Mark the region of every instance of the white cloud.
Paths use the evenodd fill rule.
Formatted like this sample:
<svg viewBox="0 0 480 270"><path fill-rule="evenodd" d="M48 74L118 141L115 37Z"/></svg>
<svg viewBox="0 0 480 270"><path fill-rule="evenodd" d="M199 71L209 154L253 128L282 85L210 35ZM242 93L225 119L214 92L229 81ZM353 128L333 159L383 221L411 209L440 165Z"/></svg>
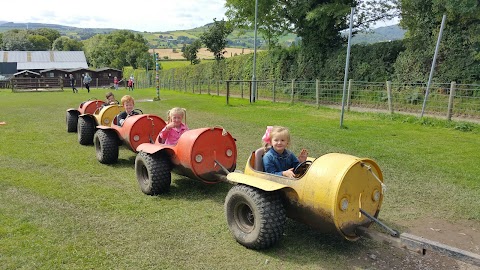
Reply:
<svg viewBox="0 0 480 270"><path fill-rule="evenodd" d="M93 0L85 0L78 2L69 2L62 0L50 0L46 1L30 0L24 0L20 2L9 1L3 4L1 20L19 23L40 23L57 24L85 28L106 28L127 29L150 32L188 29L201 26L213 22L213 18L219 20L224 18L225 10L225 0L191 0L169 1L165 0L155 1L137 0L127 4L122 4L118 2Z"/></svg>

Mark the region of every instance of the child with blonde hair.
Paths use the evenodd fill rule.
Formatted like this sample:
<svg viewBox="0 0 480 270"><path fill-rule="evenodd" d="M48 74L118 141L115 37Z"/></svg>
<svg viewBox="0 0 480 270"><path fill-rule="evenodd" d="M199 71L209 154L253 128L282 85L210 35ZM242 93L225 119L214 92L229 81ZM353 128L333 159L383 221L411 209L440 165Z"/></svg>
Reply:
<svg viewBox="0 0 480 270"><path fill-rule="evenodd" d="M265 134L262 139L265 143L265 154L263 157L263 164L265 172L287 177L291 178L295 177L293 170L300 162L306 161L308 154L307 149L302 149L298 158L289 150L287 148L291 142L289 130L285 127L277 126L268 126Z"/></svg>
<svg viewBox="0 0 480 270"><path fill-rule="evenodd" d="M158 136L157 140L165 144L171 145L175 145L182 134L188 130L188 126L186 124L186 109L177 107L170 109L167 113L167 124L161 131ZM185 118L185 123L183 122Z"/></svg>

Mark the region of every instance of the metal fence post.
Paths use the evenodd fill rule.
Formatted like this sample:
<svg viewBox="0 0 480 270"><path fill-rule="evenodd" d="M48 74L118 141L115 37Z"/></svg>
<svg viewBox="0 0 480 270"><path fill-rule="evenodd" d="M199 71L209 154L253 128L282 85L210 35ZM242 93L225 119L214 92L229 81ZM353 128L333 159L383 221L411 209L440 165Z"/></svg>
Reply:
<svg viewBox="0 0 480 270"><path fill-rule="evenodd" d="M276 81L273 81L273 101L275 104L276 100Z"/></svg>
<svg viewBox="0 0 480 270"><path fill-rule="evenodd" d="M217 96L219 96L219 87L220 81L217 81Z"/></svg>
<svg viewBox="0 0 480 270"><path fill-rule="evenodd" d="M449 99L448 104L447 120L450 121L452 117L453 111L453 103L455 94L456 82L454 81L452 81L450 87Z"/></svg>
<svg viewBox="0 0 480 270"><path fill-rule="evenodd" d="M230 85L230 81L226 81L226 101L227 105L229 105L229 101Z"/></svg>
<svg viewBox="0 0 480 270"><path fill-rule="evenodd" d="M350 111L350 103L351 99L352 83L353 79L349 79L347 93L347 111Z"/></svg>
<svg viewBox="0 0 480 270"><path fill-rule="evenodd" d="M316 97L316 106L318 110L319 107L319 81L317 78L315 81Z"/></svg>
<svg viewBox="0 0 480 270"><path fill-rule="evenodd" d="M393 111L392 96L391 85L391 81L386 81L387 91L388 108L391 115L392 113L393 115Z"/></svg>
<svg viewBox="0 0 480 270"><path fill-rule="evenodd" d="M292 79L291 86L291 104L294 104L294 87L295 79Z"/></svg>
<svg viewBox="0 0 480 270"><path fill-rule="evenodd" d="M243 81L240 82L241 86L240 84L241 88L241 99L243 99Z"/></svg>

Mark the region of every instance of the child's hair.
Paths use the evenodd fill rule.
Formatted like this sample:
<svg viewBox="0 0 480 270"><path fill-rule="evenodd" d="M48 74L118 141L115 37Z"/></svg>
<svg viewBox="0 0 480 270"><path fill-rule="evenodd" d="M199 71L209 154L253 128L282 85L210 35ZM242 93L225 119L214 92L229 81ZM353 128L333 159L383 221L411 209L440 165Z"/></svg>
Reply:
<svg viewBox="0 0 480 270"><path fill-rule="evenodd" d="M174 114L182 114L183 116L184 121L186 124L186 110L185 108L175 107L167 111L167 122L170 122L171 120L171 116Z"/></svg>
<svg viewBox="0 0 480 270"><path fill-rule="evenodd" d="M115 95L111 92L107 92L106 95L107 100L109 97Z"/></svg>
<svg viewBox="0 0 480 270"><path fill-rule="evenodd" d="M121 103L123 107L124 103L129 102L133 102L131 103L135 104L134 98L129 95L124 95L121 100Z"/></svg>
<svg viewBox="0 0 480 270"><path fill-rule="evenodd" d="M271 138L275 136L280 134L284 134L287 138L287 143L290 143L290 139L291 139L289 130L288 129L288 128L280 126L268 126L266 131L263 137L262 136L262 140L264 143L264 147L265 153L271 146Z"/></svg>

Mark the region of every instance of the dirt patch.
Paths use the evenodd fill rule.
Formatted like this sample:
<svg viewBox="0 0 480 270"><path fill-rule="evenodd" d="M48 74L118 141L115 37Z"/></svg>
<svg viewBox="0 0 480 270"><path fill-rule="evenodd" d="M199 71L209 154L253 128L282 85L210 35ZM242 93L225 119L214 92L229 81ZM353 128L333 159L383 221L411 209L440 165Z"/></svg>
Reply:
<svg viewBox="0 0 480 270"><path fill-rule="evenodd" d="M404 231L415 235L423 237L430 240L471 252L478 254L480 254L480 222L468 221L449 222L444 220L424 219L418 219L418 220L406 222L400 225L407 227L409 231Z"/></svg>
<svg viewBox="0 0 480 270"><path fill-rule="evenodd" d="M373 248L355 256L351 261L355 268L359 267L367 269L446 269L473 270L480 270L480 267L461 261L456 260L451 257L429 250L423 255L410 251L391 246L387 244L378 244ZM464 221L450 222L443 220L438 220L425 218L401 223L399 225L409 229L401 232L409 233L429 240L438 242L442 244L457 248L477 254L480 254L480 223L472 221Z"/></svg>
<svg viewBox="0 0 480 270"><path fill-rule="evenodd" d="M162 59L166 56L169 59L180 59L185 60L180 49L151 49L150 48L149 53L151 53L155 52L159 54L160 59ZM248 54L253 53L253 49L243 48L225 48L226 52L223 56L227 58L232 57L237 55ZM198 59L212 59L214 58L213 53L209 51L205 48L201 48L197 54Z"/></svg>

